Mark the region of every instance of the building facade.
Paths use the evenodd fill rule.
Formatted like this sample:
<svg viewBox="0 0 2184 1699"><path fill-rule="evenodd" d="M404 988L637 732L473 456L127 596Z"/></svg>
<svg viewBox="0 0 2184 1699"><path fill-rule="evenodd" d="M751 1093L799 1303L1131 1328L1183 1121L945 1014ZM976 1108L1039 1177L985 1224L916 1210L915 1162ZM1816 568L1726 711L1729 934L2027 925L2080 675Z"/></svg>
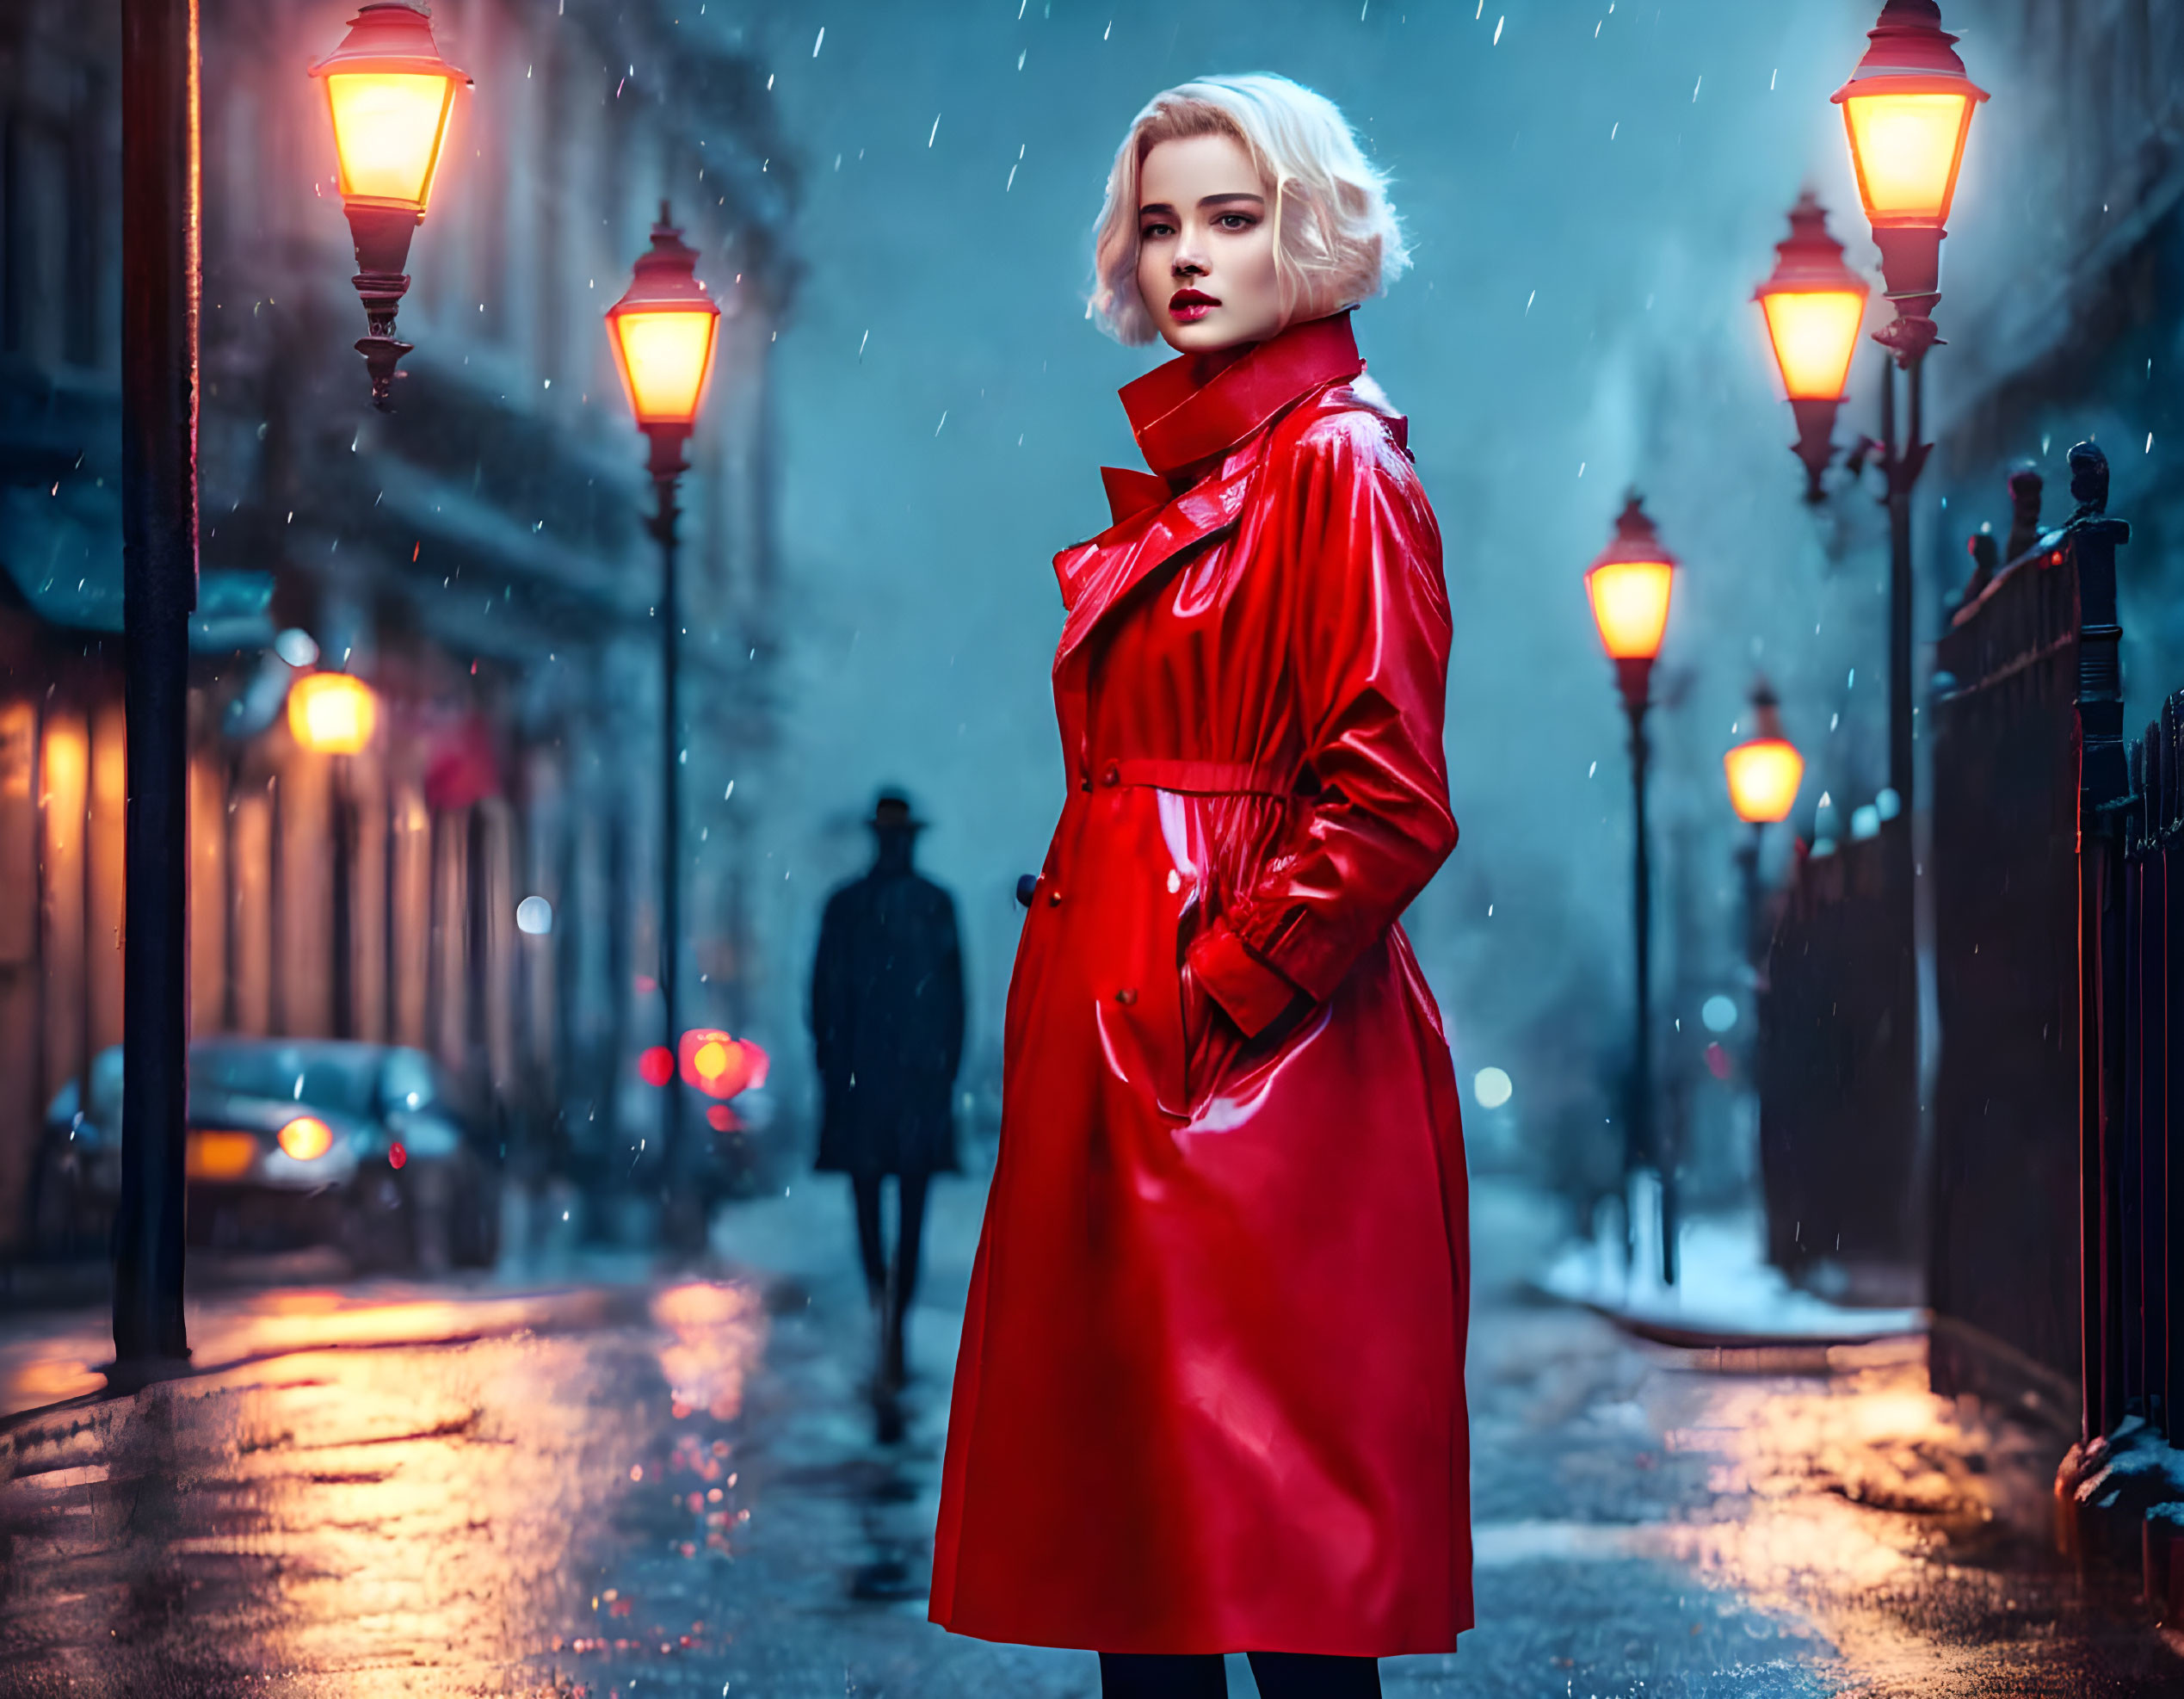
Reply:
<svg viewBox="0 0 2184 1699"><path fill-rule="evenodd" d="M687 1023L740 1027L757 994L744 866L750 831L730 782L763 766L772 743L774 597L770 349L792 296L794 176L774 131L766 74L731 25L679 17L665 0L441 0L432 20L443 54L476 79L455 108L429 216L413 241L398 333L414 343L390 414L374 413L354 341L364 330L321 92L304 71L342 37L347 6L208 0L204 9L200 599L191 690L191 1015L195 1032L358 1036L430 1049L496 1106L519 1171L640 1184L658 1146L659 1097L637 1074L638 1053L659 1039L659 558L643 526L651 491L601 324L665 200L724 311L715 378L683 485L682 765ZM121 812L118 34L105 11L31 0L0 24L0 1247L20 1240L46 1104L120 1033ZM284 712L294 680L313 670L355 674L377 698L377 732L361 754L303 748ZM548 930L519 930L517 904L535 895L551 911Z"/></svg>
<svg viewBox="0 0 2184 1699"><path fill-rule="evenodd" d="M1948 22L1966 33L1959 52L1994 97L1977 120L1944 257L1943 348L1931 361L1938 454L1926 495L1930 632L1971 571L1965 542L1984 528L2003 544L2011 520L2006 474L2028 467L2043 475L2047 524L2068 517L2066 450L2086 437L2101 442L2115 470L2111 509L2132 519L2137 540L2119 560L2127 688L2134 730L2184 678L2184 565L2167 543L2180 534L2184 412L2175 400L2184 364L2184 12L2155 0L1995 0Z"/></svg>

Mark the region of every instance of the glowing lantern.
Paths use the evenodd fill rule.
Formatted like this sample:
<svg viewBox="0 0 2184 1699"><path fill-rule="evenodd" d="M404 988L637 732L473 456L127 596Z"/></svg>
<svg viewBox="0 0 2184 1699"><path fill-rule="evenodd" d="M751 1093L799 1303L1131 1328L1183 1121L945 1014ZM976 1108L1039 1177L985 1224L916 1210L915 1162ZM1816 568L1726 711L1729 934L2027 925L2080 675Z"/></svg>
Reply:
<svg viewBox="0 0 2184 1699"><path fill-rule="evenodd" d="M630 287L606 314L612 349L637 424L652 439L654 477L682 470L681 445L693 429L704 398L713 361L721 309L694 276L697 254L684 243L663 201L650 251L638 258Z"/></svg>
<svg viewBox="0 0 2184 1699"><path fill-rule="evenodd" d="M1664 636L1676 562L1663 547L1638 495L1632 491L1617 521L1615 536L1587 571L1586 585L1594 616L1605 651L1616 664L1625 696L1634 706L1643 703L1650 668Z"/></svg>
<svg viewBox="0 0 2184 1699"><path fill-rule="evenodd" d="M663 1045L646 1047L640 1055L638 1065L640 1076L646 1084L657 1087L664 1087L674 1076L676 1065L673 1053Z"/></svg>
<svg viewBox="0 0 2184 1699"><path fill-rule="evenodd" d="M1953 46L1957 38L1943 31L1936 0L1887 0L1856 72L1831 98L1842 107L1855 173L1898 318L1879 336L1908 368L1937 340L1930 313L1939 297L1939 255L1973 113L1989 95L1971 83Z"/></svg>
<svg viewBox="0 0 2184 1699"><path fill-rule="evenodd" d="M1782 821L1794 805L1805 765L1801 753L1782 735L1778 698L1763 681L1755 687L1752 699L1755 711L1755 737L1728 751L1724 761L1732 806L1741 820L1757 825Z"/></svg>
<svg viewBox="0 0 2184 1699"><path fill-rule="evenodd" d="M281 1150L293 1160L312 1161L325 1154L334 1146L333 1132L324 1121L315 1116L302 1115L290 1121L282 1127L277 1135L277 1141Z"/></svg>
<svg viewBox="0 0 2184 1699"><path fill-rule="evenodd" d="M470 86L472 79L441 57L426 14L402 0L379 0L360 8L342 45L309 71L324 84L338 158L339 184L355 247L359 271L354 281L367 315L367 335L355 344L367 362L375 406L386 411L397 361L412 347L392 336L397 307L410 281L403 273L411 234L426 213L458 87Z"/></svg>
<svg viewBox="0 0 2184 1699"><path fill-rule="evenodd" d="M368 746L377 723L377 697L369 686L359 679L344 674L312 673L296 680L290 689L287 707L288 723L293 735L302 747L324 754L355 754Z"/></svg>
<svg viewBox="0 0 2184 1699"><path fill-rule="evenodd" d="M1808 471L1807 500L1817 503L1823 498L1821 477L1833 456L1831 436L1869 294L1869 287L1842 262L1843 246L1827 232L1825 211L1808 189L1790 213L1791 237L1777 246L1778 263L1755 294L1763 311L1773 354L1800 432L1795 450Z"/></svg>

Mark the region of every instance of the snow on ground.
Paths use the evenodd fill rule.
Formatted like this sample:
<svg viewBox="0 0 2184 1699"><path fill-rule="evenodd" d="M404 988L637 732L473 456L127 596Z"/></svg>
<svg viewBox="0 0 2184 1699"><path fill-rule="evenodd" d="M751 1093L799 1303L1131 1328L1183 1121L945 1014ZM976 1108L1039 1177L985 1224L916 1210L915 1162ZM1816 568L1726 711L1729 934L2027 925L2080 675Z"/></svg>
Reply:
<svg viewBox="0 0 2184 1699"><path fill-rule="evenodd" d="M1596 1214L1594 1237L1566 1245L1537 1282L1552 1296L1595 1309L1643 1332L1681 1341L1718 1344L1856 1342L1922 1331L1926 1313L1913 1307L1854 1308L1835 1304L1791 1286L1782 1273L1762 1259L1763 1226L1755 1212L1699 1219L1683 1223L1677 1236L1678 1272L1674 1286L1663 1281L1658 1183L1643 1173L1632 1180L1628 1195L1632 1231L1626 1251L1622 1211L1608 1202Z"/></svg>

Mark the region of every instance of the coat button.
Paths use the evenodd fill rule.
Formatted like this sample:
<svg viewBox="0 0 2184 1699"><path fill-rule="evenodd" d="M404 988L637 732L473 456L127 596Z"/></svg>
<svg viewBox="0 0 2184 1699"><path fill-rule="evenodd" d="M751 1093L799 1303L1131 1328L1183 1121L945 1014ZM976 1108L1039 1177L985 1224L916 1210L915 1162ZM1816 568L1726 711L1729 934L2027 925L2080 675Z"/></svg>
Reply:
<svg viewBox="0 0 2184 1699"><path fill-rule="evenodd" d="M1058 888L1050 890L1047 899L1051 906L1059 906L1063 899L1062 893Z"/></svg>
<svg viewBox="0 0 2184 1699"><path fill-rule="evenodd" d="M1120 783L1119 766L1111 762L1104 770L1101 775L1101 784L1113 788Z"/></svg>
<svg viewBox="0 0 2184 1699"><path fill-rule="evenodd" d="M1133 1004L1137 999L1137 992L1132 988L1123 988L1116 992L1116 999L1118 1003L1126 1006Z"/></svg>

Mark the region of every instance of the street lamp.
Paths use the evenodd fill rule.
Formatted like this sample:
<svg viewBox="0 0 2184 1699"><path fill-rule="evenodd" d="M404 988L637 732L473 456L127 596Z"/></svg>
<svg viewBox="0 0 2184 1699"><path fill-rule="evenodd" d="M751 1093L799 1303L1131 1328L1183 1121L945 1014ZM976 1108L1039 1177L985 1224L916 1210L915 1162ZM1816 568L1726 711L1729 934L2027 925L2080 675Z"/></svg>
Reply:
<svg viewBox="0 0 2184 1699"><path fill-rule="evenodd" d="M1938 338L1930 312L1939 299L1939 254L1973 112L1989 96L1971 83L1953 46L1958 38L1943 31L1936 0L1888 0L1869 39L1871 45L1850 80L1830 98L1843 109L1853 163L1897 319L1878 335L1908 370Z"/></svg>
<svg viewBox="0 0 2184 1699"><path fill-rule="evenodd" d="M1777 823L1787 818L1800 786L1805 763L1799 751L1782 735L1777 696L1764 677L1755 681L1751 698L1757 736L1730 750L1724 757L1725 773L1733 808L1741 820L1756 825Z"/></svg>
<svg viewBox="0 0 2184 1699"><path fill-rule="evenodd" d="M425 214L458 86L470 86L473 79L441 57L425 11L402 0L378 0L360 8L342 45L309 71L324 84L339 164L339 184L360 269L353 280L367 316L367 334L355 345L367 362L374 407L391 411L391 387L397 363L412 347L393 337L397 307L410 281L403 272L412 233Z"/></svg>
<svg viewBox="0 0 2184 1699"><path fill-rule="evenodd" d="M1874 455L1885 480L1890 529L1888 788L1878 798L1884 818L1910 812L1914 778L1911 497L1932 447L1922 440L1922 358L1938 339L1931 313L1939 299L1939 254L1973 112L1989 96L1969 80L1934 0L1886 0L1856 71L1832 98L1842 109L1853 162L1896 318L1874 337L1894 357L1883 369L1879 441L1864 441L1853 456L1854 467ZM1888 1090L1909 1120L1917 1115L1915 870L1908 821L1884 849L1883 883L1896 945L1893 980ZM1897 432L1897 370L1906 397L1905 431Z"/></svg>
<svg viewBox="0 0 2184 1699"><path fill-rule="evenodd" d="M369 744L376 726L378 705L375 693L361 680L345 674L315 672L298 679L290 689L287 711L289 727L299 745L321 754L353 755L362 751Z"/></svg>
<svg viewBox="0 0 2184 1699"><path fill-rule="evenodd" d="M637 260L630 287L605 315L610 343L637 425L648 437L657 509L648 528L660 547L662 561L662 846L659 955L665 1048L669 1063L662 1165L671 1183L677 1178L682 1097L674 1082L679 1038L677 998L680 864L677 560L677 483L686 466L682 453L705 397L714 355L720 309L694 275L697 253L685 244L663 200L649 250Z"/></svg>
<svg viewBox="0 0 2184 1699"><path fill-rule="evenodd" d="M1633 793L1633 894L1635 1026L1630 1100L1626 1117L1625 1161L1626 1181L1641 1166L1653 1165L1660 1178L1663 1278L1672 1285L1676 1279L1676 1219L1673 1165L1657 1146L1652 1101L1650 1000L1650 886L1646 813L1648 748L1644 730L1650 671L1663 638L1677 562L1662 543L1635 491L1616 521L1615 535L1586 572L1586 589L1603 647L1614 664L1628 719ZM1626 1189L1626 1259L1632 1239Z"/></svg>
<svg viewBox="0 0 2184 1699"><path fill-rule="evenodd" d="M1759 857L1765 825L1787 819L1798 794L1805 763L1798 751L1782 733L1777 696L1764 677L1755 679L1751 696L1755 736L1729 751L1724 757L1724 769L1732 806L1739 819L1753 828L1737 857L1743 876L1747 959L1756 965L1764 945L1759 933Z"/></svg>
<svg viewBox="0 0 2184 1699"><path fill-rule="evenodd" d="M1844 263L1842 244L1828 234L1825 212L1810 188L1803 193L1790 213L1791 237L1777 245L1778 262L1755 296L1762 309L1774 359L1799 430L1794 450L1808 472L1807 502L1823 501L1822 476L1833 457L1832 433L1869 294L1869 286Z"/></svg>

